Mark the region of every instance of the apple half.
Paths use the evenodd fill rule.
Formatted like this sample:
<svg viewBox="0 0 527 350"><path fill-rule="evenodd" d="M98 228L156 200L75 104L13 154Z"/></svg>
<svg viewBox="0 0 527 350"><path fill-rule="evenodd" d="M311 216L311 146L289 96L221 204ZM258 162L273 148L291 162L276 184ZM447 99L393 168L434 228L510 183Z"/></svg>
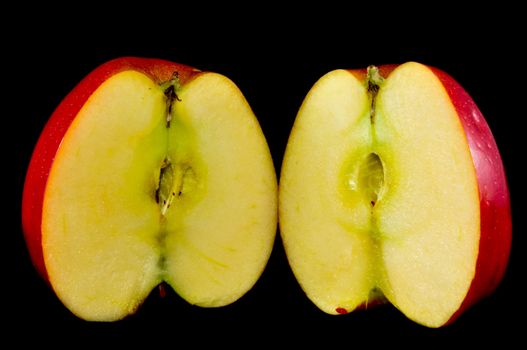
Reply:
<svg viewBox="0 0 527 350"><path fill-rule="evenodd" d="M219 74L198 71L189 67L155 59L123 58L105 63L87 76L62 102L49 120L36 146L28 169L23 196L22 220L25 236L33 262L40 273L50 284L62 302L76 315L86 320L109 321L120 319L134 312L155 286L165 281L189 303L207 307L221 306L234 302L252 287L262 272L270 255L277 227L277 188L275 171L267 144L258 122L242 94L233 82Z"/></svg>
<svg viewBox="0 0 527 350"><path fill-rule="evenodd" d="M398 66L371 67L361 71L335 70L322 77L309 92L298 114L287 147L281 173L279 196L279 218L281 233L290 265L307 296L322 310L330 314L341 314L376 303L385 298L412 320L429 327L439 327L455 319L462 311L495 289L506 269L511 243L511 223L509 194L503 166L495 141L483 116L473 101L458 83L442 71L416 63L408 63Z"/></svg>

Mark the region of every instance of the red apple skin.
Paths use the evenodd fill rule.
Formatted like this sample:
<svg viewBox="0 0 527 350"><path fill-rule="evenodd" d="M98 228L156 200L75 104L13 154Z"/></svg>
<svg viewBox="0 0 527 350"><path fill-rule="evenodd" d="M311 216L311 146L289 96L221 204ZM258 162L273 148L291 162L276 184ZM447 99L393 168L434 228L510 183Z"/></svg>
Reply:
<svg viewBox="0 0 527 350"><path fill-rule="evenodd" d="M471 97L453 78L446 73L434 67L428 67L442 83L457 113L465 134L470 150L478 182L480 205L480 240L475 275L468 292L460 307L452 316L445 325L449 324L459 317L464 311L477 302L494 291L502 279L508 263L512 239L512 224L509 192L502 160L492 133L484 117ZM386 78L398 65L391 64L378 66L380 75ZM358 309L365 309L385 303L385 299L376 299L358 307ZM367 77L367 69L349 70L357 78L364 81ZM338 313L344 313L342 308Z"/></svg>
<svg viewBox="0 0 527 350"><path fill-rule="evenodd" d="M48 121L41 134L33 152L26 176L24 187L22 203L22 225L26 243L33 263L40 275L49 283L43 256L41 225L44 195L49 174L56 154L64 136L72 122L87 100L101 84L114 75L121 72L130 70L142 72L158 83L169 81L177 71L180 83L185 84L197 75L199 71L193 68L163 60L125 57L110 61L98 67L82 80L65 98L56 109Z"/></svg>
<svg viewBox="0 0 527 350"><path fill-rule="evenodd" d="M466 297L458 310L446 324L453 322L462 312L481 299L494 291L504 276L508 262L512 239L512 224L509 192L502 160L493 135L483 115L467 92L451 77L441 70L430 67L433 73L439 78L448 94L457 112L468 142L478 181L480 204L480 241L475 276Z"/></svg>

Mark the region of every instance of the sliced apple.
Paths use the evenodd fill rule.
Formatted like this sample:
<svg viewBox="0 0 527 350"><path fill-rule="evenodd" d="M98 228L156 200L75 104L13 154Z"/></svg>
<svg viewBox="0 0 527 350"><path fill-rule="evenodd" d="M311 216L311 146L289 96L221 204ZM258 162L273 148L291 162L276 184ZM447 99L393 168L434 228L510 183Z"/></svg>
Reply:
<svg viewBox="0 0 527 350"><path fill-rule="evenodd" d="M321 78L308 94L298 114L287 148L280 181L280 229L290 264L306 295L321 309L330 314L345 313L385 297L409 318L429 327L441 326L454 319L465 308L494 289L503 275L508 258L511 238L510 203L503 168L495 142L483 117L466 92L445 73L416 63L409 63L396 67L370 67L367 72L336 70Z"/></svg>
<svg viewBox="0 0 527 350"><path fill-rule="evenodd" d="M54 114L39 140L27 175L23 205L24 230L35 262L65 305L75 314L83 319L103 321L118 320L134 312L154 287L163 281L168 282L186 301L200 306L215 307L232 303L250 289L263 270L270 254L276 229L276 179L269 151L257 121L240 91L229 79L215 73L203 73L164 61L126 58L110 62L90 74L67 98Z"/></svg>

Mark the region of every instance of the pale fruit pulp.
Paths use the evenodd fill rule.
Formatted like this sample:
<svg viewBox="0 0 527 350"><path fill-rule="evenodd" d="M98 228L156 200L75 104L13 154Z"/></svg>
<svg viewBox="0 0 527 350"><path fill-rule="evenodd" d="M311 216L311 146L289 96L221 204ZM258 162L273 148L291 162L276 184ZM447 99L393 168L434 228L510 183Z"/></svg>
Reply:
<svg viewBox="0 0 527 350"><path fill-rule="evenodd" d="M65 135L55 159L47 184L43 209L42 232L44 258L50 281L61 300L78 316L92 320L116 320L133 312L157 284L165 280L188 302L203 306L220 306L233 302L251 288L264 268L270 253L276 228L276 178L267 145L252 111L235 85L223 76L211 73L203 73L177 91L178 100L172 105L171 120L167 121L167 100L162 88L147 76L135 71L125 71L115 75L102 84L87 101Z"/></svg>
<svg viewBox="0 0 527 350"><path fill-rule="evenodd" d="M280 183L280 227L289 262L307 296L323 311L334 314L368 304L381 293L410 318L432 327L445 323L459 307L467 293L475 273L479 239L479 198L476 174L463 128L445 89L429 68L415 63L407 63L394 70L373 97L366 84L350 72L342 70L333 71L319 80L307 96L299 112L287 147Z"/></svg>

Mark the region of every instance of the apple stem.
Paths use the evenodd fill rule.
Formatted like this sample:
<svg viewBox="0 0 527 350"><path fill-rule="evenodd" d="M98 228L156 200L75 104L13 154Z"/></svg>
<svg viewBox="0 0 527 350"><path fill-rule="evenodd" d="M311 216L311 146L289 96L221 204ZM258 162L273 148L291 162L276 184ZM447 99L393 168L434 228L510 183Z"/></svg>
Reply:
<svg viewBox="0 0 527 350"><path fill-rule="evenodd" d="M179 74L176 70L170 80L165 82L160 85L163 90L166 98L166 108L167 112L166 119L166 127L168 128L170 127L170 123L172 119L172 113L173 105L175 101L181 101L176 92L180 89L181 85L179 79Z"/></svg>
<svg viewBox="0 0 527 350"><path fill-rule="evenodd" d="M374 66L375 65L370 65L367 69L367 84L368 92L371 98L370 118L372 124L374 123L375 111L375 100L378 92L380 88L384 81L384 78L380 75L378 67Z"/></svg>
<svg viewBox="0 0 527 350"><path fill-rule="evenodd" d="M384 80L379 71L378 67L374 66L375 65L370 65L367 69L367 73L368 91L373 92L374 90L375 94L379 89L379 87L383 84Z"/></svg>

